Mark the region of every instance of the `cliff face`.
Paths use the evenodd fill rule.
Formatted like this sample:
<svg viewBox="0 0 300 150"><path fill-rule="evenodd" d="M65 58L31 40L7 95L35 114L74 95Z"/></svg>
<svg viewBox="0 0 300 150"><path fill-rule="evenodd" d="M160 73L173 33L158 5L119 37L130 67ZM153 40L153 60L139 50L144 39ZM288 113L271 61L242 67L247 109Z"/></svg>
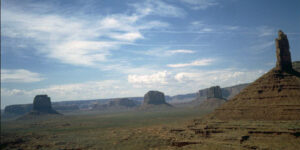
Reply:
<svg viewBox="0 0 300 150"><path fill-rule="evenodd" d="M33 107L33 105L31 104L20 104L18 105L10 105L6 107L5 106L4 113L7 115L22 115L31 111Z"/></svg>
<svg viewBox="0 0 300 150"><path fill-rule="evenodd" d="M166 104L164 93L163 93L159 91L151 91L147 92L144 96L144 99L143 104L145 105L150 104L155 105Z"/></svg>
<svg viewBox="0 0 300 150"><path fill-rule="evenodd" d="M36 96L35 97L33 103L33 110L37 111L46 112L50 110L52 110L52 106L51 104L50 97L49 97L46 95L38 95Z"/></svg>
<svg viewBox="0 0 300 150"><path fill-rule="evenodd" d="M289 49L290 48L287 36L280 30L278 33L278 37L279 38L275 39L276 49L276 54L277 60L276 65L276 69L284 71L290 71L292 70L292 66L291 55Z"/></svg>
<svg viewBox="0 0 300 150"><path fill-rule="evenodd" d="M35 97L33 103L33 108L31 112L31 114L39 113L52 114L57 114L59 113L55 111L52 107L51 101L49 96L45 95L38 95L36 96Z"/></svg>
<svg viewBox="0 0 300 150"><path fill-rule="evenodd" d="M248 83L246 84L241 84L229 87L221 88L222 93L222 97L226 99L229 99L236 95L245 88L245 87L249 85ZM209 87L205 89L199 90L196 95L197 99L201 99L203 100L207 98L208 96Z"/></svg>
<svg viewBox="0 0 300 150"><path fill-rule="evenodd" d="M220 86L212 86L214 87L210 87L207 92L207 98L218 98L222 99L223 98L222 94L222 90L221 90Z"/></svg>

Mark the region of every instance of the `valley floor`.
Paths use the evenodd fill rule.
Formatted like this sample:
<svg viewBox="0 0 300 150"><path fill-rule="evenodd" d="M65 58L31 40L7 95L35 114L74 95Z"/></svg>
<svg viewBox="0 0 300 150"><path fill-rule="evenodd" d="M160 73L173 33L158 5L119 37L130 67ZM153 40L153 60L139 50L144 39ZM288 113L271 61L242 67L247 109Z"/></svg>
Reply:
<svg viewBox="0 0 300 150"><path fill-rule="evenodd" d="M201 117L209 112L193 109L174 109L155 112L147 111L137 111L113 113L104 113L76 114L54 117L49 117L36 120L27 120L7 121L1 122L1 149L98 149L126 149L130 150L153 149L300 149L300 121L232 121L228 122L216 120L207 121Z"/></svg>

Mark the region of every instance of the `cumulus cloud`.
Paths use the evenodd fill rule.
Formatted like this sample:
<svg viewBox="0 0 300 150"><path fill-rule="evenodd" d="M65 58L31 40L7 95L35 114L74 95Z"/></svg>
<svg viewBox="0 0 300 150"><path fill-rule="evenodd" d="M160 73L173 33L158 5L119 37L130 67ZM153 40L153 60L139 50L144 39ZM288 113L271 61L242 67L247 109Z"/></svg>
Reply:
<svg viewBox="0 0 300 150"><path fill-rule="evenodd" d="M200 89L206 88L211 86L218 85L222 86L222 87L235 85L243 83L247 83L252 82L264 73L266 72L262 70L241 70L231 68L233 69L209 70L201 70L179 71L180 72L172 71L160 71L155 73L149 74L140 74L138 75L134 74L128 76L128 82L134 86L132 87L146 88L150 87L155 88L160 88L164 91L168 91L169 93L178 94L182 94L188 92L194 92Z"/></svg>
<svg viewBox="0 0 300 150"><path fill-rule="evenodd" d="M229 69L225 69L223 70L217 70L207 71L201 70L203 71L189 72L180 72L176 74L174 78L179 82L182 83L195 83L199 85L199 84L203 86L210 86L215 85L228 86L243 83L251 82L257 78L265 72L262 70L245 70Z"/></svg>
<svg viewBox="0 0 300 150"><path fill-rule="evenodd" d="M160 71L162 72L153 73L155 74L145 75L138 75L134 74L132 75L128 75L128 81L129 83L138 84L154 84L158 83L159 84L167 84L167 82L168 72L166 71Z"/></svg>
<svg viewBox="0 0 300 150"><path fill-rule="evenodd" d="M197 60L189 63L175 64L169 64L166 66L174 68L184 67L199 66L205 66L209 65L216 60L212 59L203 59L201 60Z"/></svg>
<svg viewBox="0 0 300 150"><path fill-rule="evenodd" d="M29 71L30 70L20 69L1 69L1 82L6 82L21 83L25 83L38 82L44 80L44 79L41 74Z"/></svg>

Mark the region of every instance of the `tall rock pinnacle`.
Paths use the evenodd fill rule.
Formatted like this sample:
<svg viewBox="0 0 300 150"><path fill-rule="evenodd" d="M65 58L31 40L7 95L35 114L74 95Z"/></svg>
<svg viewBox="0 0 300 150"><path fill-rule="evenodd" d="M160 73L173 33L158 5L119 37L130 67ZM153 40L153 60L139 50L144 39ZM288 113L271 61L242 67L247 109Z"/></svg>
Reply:
<svg viewBox="0 0 300 150"><path fill-rule="evenodd" d="M289 44L287 36L280 30L278 32L278 37L279 38L275 39L276 47L276 55L277 57L276 68L283 71L291 71L292 69L291 55L289 49Z"/></svg>

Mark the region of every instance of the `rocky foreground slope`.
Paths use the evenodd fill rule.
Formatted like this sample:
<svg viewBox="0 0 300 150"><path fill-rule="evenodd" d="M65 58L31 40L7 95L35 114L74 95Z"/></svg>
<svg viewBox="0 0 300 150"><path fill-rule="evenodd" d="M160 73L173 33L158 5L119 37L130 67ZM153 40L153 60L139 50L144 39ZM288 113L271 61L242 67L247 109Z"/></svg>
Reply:
<svg viewBox="0 0 300 150"><path fill-rule="evenodd" d="M237 119L272 120L300 120L300 73L293 69L292 65L287 36L283 32L279 31L279 36L276 40L276 50L277 60L276 67L264 75L248 86L241 92L233 98L216 110L212 115L213 117L224 120L233 119Z"/></svg>
<svg viewBox="0 0 300 150"><path fill-rule="evenodd" d="M277 60L276 67L264 75L248 86L237 95L223 104L213 112L205 117L193 120L184 127L180 127L166 130L162 138L171 141L171 146L184 149L300 149L300 78L299 73L292 66L287 36L280 30L276 42L276 50Z"/></svg>

